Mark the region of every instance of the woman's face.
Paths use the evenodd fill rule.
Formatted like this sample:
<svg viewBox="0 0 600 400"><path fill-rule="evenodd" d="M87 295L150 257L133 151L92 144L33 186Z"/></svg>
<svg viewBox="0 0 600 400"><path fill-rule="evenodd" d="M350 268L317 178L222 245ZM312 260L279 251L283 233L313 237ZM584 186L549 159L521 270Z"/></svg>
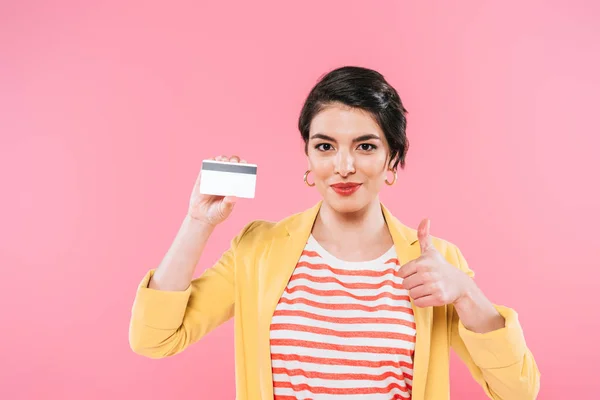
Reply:
<svg viewBox="0 0 600 400"><path fill-rule="evenodd" d="M354 212L362 209L375 199L386 178L389 164L389 146L382 130L373 117L366 111L350 108L344 105L333 104L327 107L314 117L310 126L307 156L310 172L309 181L313 181L326 203L338 212Z"/></svg>

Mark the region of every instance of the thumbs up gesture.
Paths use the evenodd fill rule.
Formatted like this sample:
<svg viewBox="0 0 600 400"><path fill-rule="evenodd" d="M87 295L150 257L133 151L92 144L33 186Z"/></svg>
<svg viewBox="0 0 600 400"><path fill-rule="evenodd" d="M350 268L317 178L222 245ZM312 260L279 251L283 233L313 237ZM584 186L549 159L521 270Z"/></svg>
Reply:
<svg viewBox="0 0 600 400"><path fill-rule="evenodd" d="M430 227L430 219L423 219L419 225L418 230L418 238L421 249L421 256L401 266L398 273L399 277L403 278L403 285L408 291L415 305L419 307L440 306L456 303L474 285L474 281L467 275L459 269L447 262L443 255L434 247L429 231Z"/></svg>

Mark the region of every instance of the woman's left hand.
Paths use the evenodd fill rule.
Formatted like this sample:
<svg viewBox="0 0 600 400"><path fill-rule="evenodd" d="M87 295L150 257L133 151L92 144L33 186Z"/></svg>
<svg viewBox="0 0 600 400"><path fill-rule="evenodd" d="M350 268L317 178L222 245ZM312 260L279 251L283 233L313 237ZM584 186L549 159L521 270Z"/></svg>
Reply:
<svg viewBox="0 0 600 400"><path fill-rule="evenodd" d="M418 226L418 237L421 249L421 256L401 266L398 273L399 277L403 278L403 285L408 291L415 305L419 307L440 306L457 303L469 290L475 283L471 278L459 269L448 262L444 257L434 246L429 233L430 223L428 219L424 219Z"/></svg>

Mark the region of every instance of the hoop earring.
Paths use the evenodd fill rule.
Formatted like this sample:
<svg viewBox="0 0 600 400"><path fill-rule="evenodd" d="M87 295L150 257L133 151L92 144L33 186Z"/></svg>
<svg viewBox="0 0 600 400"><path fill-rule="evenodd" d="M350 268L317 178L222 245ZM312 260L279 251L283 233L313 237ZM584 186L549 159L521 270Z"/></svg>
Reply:
<svg viewBox="0 0 600 400"><path fill-rule="evenodd" d="M390 170L388 170L393 172L394 178L392 182L389 182L387 178L387 176L385 180L385 183L390 186L394 184L396 182L397 178L397 173L396 169Z"/></svg>
<svg viewBox="0 0 600 400"><path fill-rule="evenodd" d="M309 170L307 170L304 175L304 177L303 179L306 185L310 187L316 186L315 185L314 181L311 185L308 181L308 176L311 171Z"/></svg>

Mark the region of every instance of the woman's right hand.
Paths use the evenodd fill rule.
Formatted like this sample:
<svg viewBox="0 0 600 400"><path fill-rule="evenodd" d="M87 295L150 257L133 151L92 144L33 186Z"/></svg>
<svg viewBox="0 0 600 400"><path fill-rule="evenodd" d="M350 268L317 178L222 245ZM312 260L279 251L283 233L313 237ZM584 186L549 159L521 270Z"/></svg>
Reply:
<svg viewBox="0 0 600 400"><path fill-rule="evenodd" d="M236 196L222 196L201 194L200 190L201 172L197 178L190 200L188 215L192 219L200 221L213 227L219 224L227 219L231 213L237 200ZM236 156L229 158L225 156L221 156L210 159L217 161L233 162L248 163Z"/></svg>

